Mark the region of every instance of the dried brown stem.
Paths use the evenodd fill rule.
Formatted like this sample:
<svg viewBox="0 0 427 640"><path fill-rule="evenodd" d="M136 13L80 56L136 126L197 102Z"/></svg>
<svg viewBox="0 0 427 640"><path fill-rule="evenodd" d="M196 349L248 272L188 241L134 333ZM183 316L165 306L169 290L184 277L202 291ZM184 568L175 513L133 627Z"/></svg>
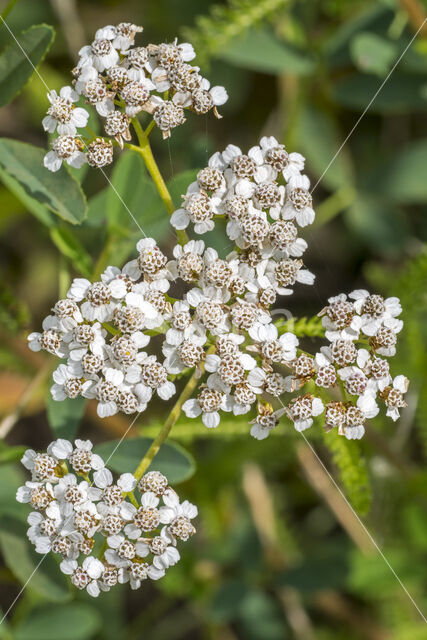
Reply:
<svg viewBox="0 0 427 640"><path fill-rule="evenodd" d="M327 473L311 450L309 446L301 443L296 450L299 461L312 488L323 498L342 526L359 549L364 553L371 553L376 551L375 547L353 512L349 507L347 502L334 485Z"/></svg>
<svg viewBox="0 0 427 640"><path fill-rule="evenodd" d="M285 555L277 533L277 526L272 498L263 474L259 466L254 464L246 464L243 471L243 489L248 501L254 523L264 550L266 560L273 570L282 569L289 564L289 559ZM297 640L315 640L315 634L311 621L303 606L299 593L291 587L283 587L278 589L277 594L283 606L286 618Z"/></svg>

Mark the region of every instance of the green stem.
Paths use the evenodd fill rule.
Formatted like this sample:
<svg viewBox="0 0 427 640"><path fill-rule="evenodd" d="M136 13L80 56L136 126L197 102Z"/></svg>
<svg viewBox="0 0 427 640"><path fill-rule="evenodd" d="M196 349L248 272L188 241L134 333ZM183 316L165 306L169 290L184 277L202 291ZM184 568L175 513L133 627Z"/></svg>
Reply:
<svg viewBox="0 0 427 640"><path fill-rule="evenodd" d="M104 538L104 541L101 549L98 555L98 559L100 559L103 557L106 550L108 546L107 538Z"/></svg>
<svg viewBox="0 0 427 640"><path fill-rule="evenodd" d="M133 149L138 151L142 156L149 172L164 203L170 215L174 212L175 208L172 198L167 188L163 178L155 160L146 134L142 128L138 120L135 117L132 122L138 138L139 148Z"/></svg>
<svg viewBox="0 0 427 640"><path fill-rule="evenodd" d="M18 0L10 0L10 1L3 11L0 15L3 20L4 21L7 17L11 11Z"/></svg>
<svg viewBox="0 0 427 640"><path fill-rule="evenodd" d="M131 503L137 508L139 508L140 505L138 503L134 495L133 491L125 494L124 495L128 497Z"/></svg>
<svg viewBox="0 0 427 640"><path fill-rule="evenodd" d="M137 118L133 118L132 123L138 138L139 146L127 144L126 147L140 154L143 159L148 171L167 210L170 216L175 210L175 206L152 152L148 137L149 131L149 126L147 130L148 133L143 130ZM185 231L177 230L177 236L180 243L184 244L188 241L188 237Z"/></svg>
<svg viewBox="0 0 427 640"><path fill-rule="evenodd" d="M116 335L120 335L121 331L113 327L108 323L104 322L105 323L101 323L102 327L108 332L114 336Z"/></svg>
<svg viewBox="0 0 427 640"><path fill-rule="evenodd" d="M199 376L195 372L188 381L171 411L162 428L144 456L134 473L134 477L138 480L141 478L150 465L163 443L167 438L172 428L175 424L180 416L183 404L189 399L199 380Z"/></svg>
<svg viewBox="0 0 427 640"><path fill-rule="evenodd" d="M156 121L152 120L145 130L145 136L148 137L153 129L155 128L155 122Z"/></svg>
<svg viewBox="0 0 427 640"><path fill-rule="evenodd" d="M88 126L85 127L85 128L88 132L91 138L94 139L102 137L103 136L99 136ZM108 138L102 138L106 140L111 140Z"/></svg>
<svg viewBox="0 0 427 640"><path fill-rule="evenodd" d="M345 388L345 385L342 379L340 379L337 375L337 381L341 392L342 398L344 402L348 402L349 400L349 398L347 392Z"/></svg>
<svg viewBox="0 0 427 640"><path fill-rule="evenodd" d="M61 299L65 298L70 285L70 273L68 264L66 258L61 254L59 254L58 280L58 284L59 298Z"/></svg>
<svg viewBox="0 0 427 640"><path fill-rule="evenodd" d="M352 185L344 185L325 200L317 207L316 217L312 227L316 226L321 226L327 223L344 210L348 208L356 200L356 191Z"/></svg>
<svg viewBox="0 0 427 640"><path fill-rule="evenodd" d="M105 269L108 263L111 251L115 241L115 237L111 234L110 234L104 247L101 252L95 265L93 273L92 280L98 280Z"/></svg>

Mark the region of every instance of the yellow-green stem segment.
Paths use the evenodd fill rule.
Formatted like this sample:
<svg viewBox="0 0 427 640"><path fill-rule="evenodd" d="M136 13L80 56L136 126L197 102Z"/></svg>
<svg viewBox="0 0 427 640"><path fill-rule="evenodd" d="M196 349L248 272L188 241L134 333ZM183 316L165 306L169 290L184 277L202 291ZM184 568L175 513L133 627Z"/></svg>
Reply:
<svg viewBox="0 0 427 640"><path fill-rule="evenodd" d="M142 157L149 173L170 216L175 210L175 206L153 155L149 141L147 132L144 132L137 118L133 118L132 123L138 138L139 146L126 143L126 147L140 154ZM180 244L184 244L188 241L188 237L185 231L177 230L177 236Z"/></svg>
<svg viewBox="0 0 427 640"><path fill-rule="evenodd" d="M103 542L103 544L100 550L98 555L98 559L104 558L103 557L105 552L108 547L108 545L107 538L105 538Z"/></svg>
<svg viewBox="0 0 427 640"><path fill-rule="evenodd" d="M134 495L133 491L125 494L124 495L128 497L131 503L137 508L139 508L140 505L138 503Z"/></svg>
<svg viewBox="0 0 427 640"><path fill-rule="evenodd" d="M150 465L163 443L167 438L172 428L175 424L180 416L183 404L189 399L199 380L199 377L194 373L188 381L166 420L162 428L144 456L134 473L134 476L138 482Z"/></svg>

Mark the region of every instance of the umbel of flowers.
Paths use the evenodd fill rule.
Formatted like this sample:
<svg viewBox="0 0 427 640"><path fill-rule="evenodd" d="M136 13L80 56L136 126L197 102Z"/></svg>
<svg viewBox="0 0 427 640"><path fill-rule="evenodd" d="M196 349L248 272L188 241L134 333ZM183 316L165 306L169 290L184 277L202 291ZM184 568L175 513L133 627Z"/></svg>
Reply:
<svg viewBox="0 0 427 640"><path fill-rule="evenodd" d="M201 75L199 67L190 65L196 54L191 44L176 42L135 46L135 35L143 31L142 27L127 23L121 23L115 26L110 25L98 30L92 43L79 51L80 58L73 72L73 86L62 87L59 93L51 90L48 94L50 106L42 125L47 132L60 134L53 140L52 149L45 157L45 166L52 171L58 171L63 161L78 169L86 162L93 167L102 167L111 163L113 159L113 142L123 148L124 143L131 140L130 123L141 111L152 116L152 124L161 130L164 138L170 137L170 130L185 123L185 109L200 115L212 110L220 118L217 107L225 103L228 97L224 87L211 87L209 81ZM94 136L87 128L89 113L85 108L75 105L81 98L95 109L103 119L104 136ZM81 134L76 134L78 129L82 130Z"/></svg>
<svg viewBox="0 0 427 640"><path fill-rule="evenodd" d="M166 571L180 560L178 543L189 539L196 531L191 521L197 514L197 508L187 501L181 503L177 494L168 484L167 478L159 471L149 471L138 480L130 473L125 473L115 479L100 456L94 453L90 441L76 440L74 444L64 439L58 439L50 444L44 454L27 449L21 462L31 472L31 479L17 490L17 501L28 504L33 509L28 517L28 537L38 553L45 554L51 552L61 558L60 571L70 576L72 584L79 589L86 589L91 596L98 596L101 591L108 591L117 584L129 582L132 589L138 589L145 579L158 580L164 576Z"/></svg>
<svg viewBox="0 0 427 640"><path fill-rule="evenodd" d="M95 596L122 581L137 589L145 578L158 579L179 559L177 544L193 535L196 507L178 498L165 476L155 470L142 475L182 411L189 418L201 418L206 428L218 428L223 414L246 415L252 437L264 440L282 419L288 419L299 432L311 427L315 419L349 439L360 439L364 433L366 420L375 416L383 405L391 419L398 419L409 381L403 374L392 377L389 366L402 326L400 301L358 290L330 298L321 312L325 342L314 355L301 349L297 336L274 322L272 312L282 296L290 297L296 285L314 285L314 276L302 262L308 244L299 234L315 220L309 179L304 173L305 158L289 151L273 137L264 137L246 153L233 144L214 154L187 190L176 212L151 152L148 137L156 125L167 138L172 128L183 123L186 108L200 115L224 103L228 97L223 87L211 87L198 68L189 64L195 55L191 44L166 43L134 46L135 35L143 30L129 23L99 29L92 44L81 49L72 87L49 93L50 108L43 124L46 131L59 134L45 158L45 166L55 172L64 160L76 168L86 162L100 168L112 162L113 143L140 153L169 212L178 240L168 257L153 238L143 237L137 244L137 256L121 268L109 265L95 283L83 278L74 279L65 298L57 301L39 331L28 336L33 351L44 350L62 360L53 374L52 396L57 402L82 396L96 401L99 417L143 413L154 396L168 402L177 392L176 379L189 378L154 444L152 457L148 451L134 475L126 473L115 479L88 441L56 440L42 455L28 450L22 461L33 477L18 490L17 499L31 505L28 535L38 552L62 555L61 567L75 586ZM75 104L81 96L104 118L105 137L95 137L87 127L88 111ZM220 255L203 238L218 224L224 231L224 255ZM152 118L144 131L137 117L141 112ZM131 124L140 146L129 144Z"/></svg>
<svg viewBox="0 0 427 640"><path fill-rule="evenodd" d="M339 433L350 439L362 437L366 419L376 416L382 403L393 420L398 417L408 382L404 376L391 377L387 357L394 355L397 336L402 327L400 302L395 298L385 299L362 290L331 298L321 313L328 343L312 356L300 350L297 337L289 331L280 335L269 310L280 296L289 296L297 283L312 285L315 276L303 266L302 256L308 245L299 232L314 220L308 177L301 173L305 159L298 153L289 153L273 138L264 138L246 154L233 145L212 156L207 167L198 172L197 180L188 187L181 207L172 215L171 222L177 229L191 228L200 238L176 245L170 261L152 238L144 238L137 243L138 257L121 268L108 267L96 283L80 278L74 279L66 299L59 300L43 324L43 332L29 335L31 349L44 349L64 359L53 374L52 396L56 401L81 396L96 399L101 418L121 411L127 414L143 412L155 394L167 402L176 392L175 377L180 373L205 372L194 398L185 401L182 409L190 419L200 416L206 427L217 427L222 413L248 414L253 437L265 439L285 412L299 432L311 426L315 417L323 413L326 430L336 427ZM201 239L222 218L226 223L226 234L234 249L223 259ZM162 360L150 352L150 343L155 334L162 340ZM345 398L325 402L324 389L333 391L342 385ZM175 299L173 289L184 290L185 294Z"/></svg>

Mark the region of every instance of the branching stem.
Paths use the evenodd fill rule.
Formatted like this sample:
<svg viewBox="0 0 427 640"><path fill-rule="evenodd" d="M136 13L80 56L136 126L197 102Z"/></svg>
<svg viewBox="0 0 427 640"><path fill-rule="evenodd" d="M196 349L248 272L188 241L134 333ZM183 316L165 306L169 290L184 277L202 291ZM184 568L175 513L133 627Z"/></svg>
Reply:
<svg viewBox="0 0 427 640"><path fill-rule="evenodd" d="M162 428L144 456L134 473L134 477L139 480L148 468L165 440L166 440L171 430L180 416L183 404L188 400L196 387L200 379L200 374L196 370L188 381L166 420ZM207 355L214 352L216 347L212 346L207 350ZM203 373L203 365L202 370Z"/></svg>
<svg viewBox="0 0 427 640"><path fill-rule="evenodd" d="M160 196L170 216L175 210L175 206L152 152L148 137L151 131L150 124L144 132L137 118L133 118L132 123L138 138L139 146L127 144L126 147L141 155ZM180 243L184 244L188 241L188 237L185 231L177 230L177 236Z"/></svg>
<svg viewBox="0 0 427 640"><path fill-rule="evenodd" d="M168 436L172 428L175 424L180 416L183 404L189 399L199 380L199 377L194 373L188 381L177 401L171 411L159 433L147 451L134 473L135 478L139 480L148 468L154 458L157 454L161 446Z"/></svg>

